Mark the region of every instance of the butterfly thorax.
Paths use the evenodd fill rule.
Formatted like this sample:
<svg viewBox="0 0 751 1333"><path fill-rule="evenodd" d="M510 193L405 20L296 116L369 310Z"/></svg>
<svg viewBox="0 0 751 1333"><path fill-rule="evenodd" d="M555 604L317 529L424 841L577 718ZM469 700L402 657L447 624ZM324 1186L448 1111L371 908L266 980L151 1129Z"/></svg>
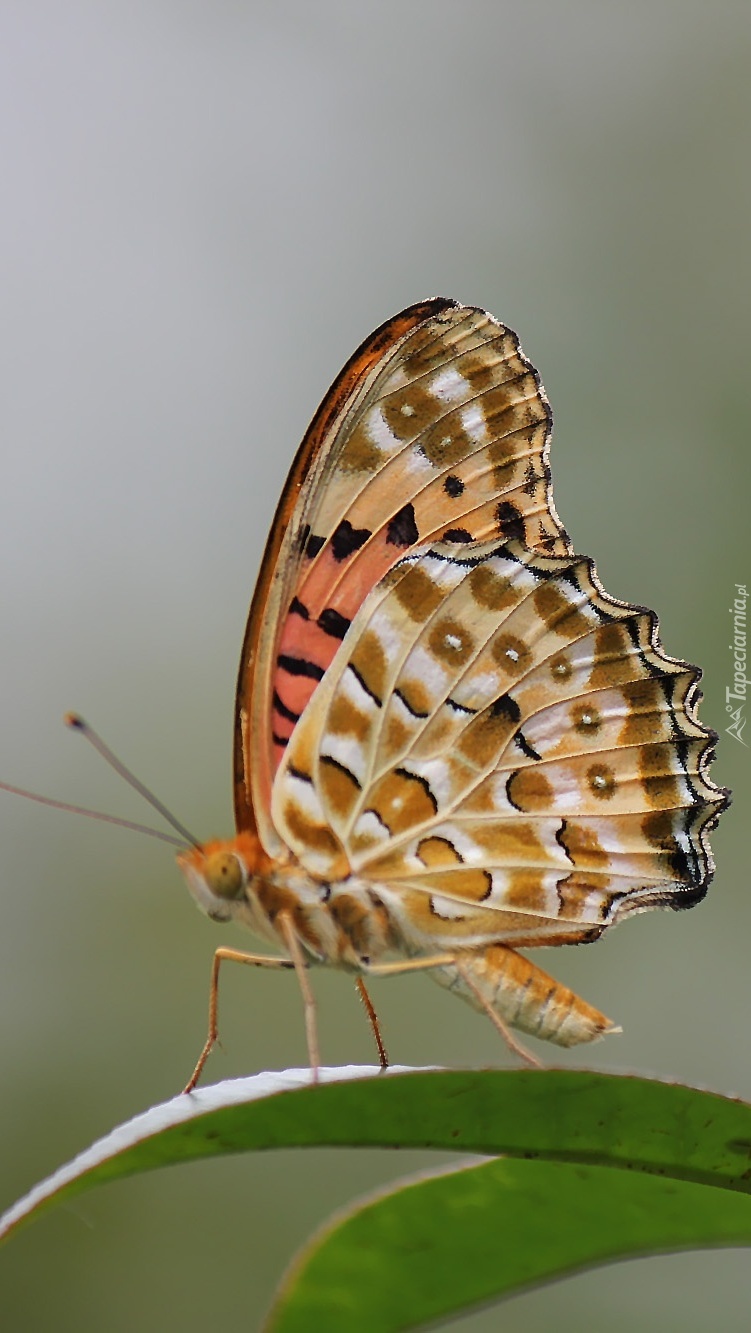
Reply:
<svg viewBox="0 0 751 1333"><path fill-rule="evenodd" d="M212 841L178 856L178 862L197 905L212 919L221 922L233 921L244 925L261 938L279 945L284 940L279 917L287 916L309 960L357 971L380 958L395 945L389 915L376 890L353 877L333 885L310 876L291 854L283 861L268 856L253 833L241 833L234 839Z"/></svg>

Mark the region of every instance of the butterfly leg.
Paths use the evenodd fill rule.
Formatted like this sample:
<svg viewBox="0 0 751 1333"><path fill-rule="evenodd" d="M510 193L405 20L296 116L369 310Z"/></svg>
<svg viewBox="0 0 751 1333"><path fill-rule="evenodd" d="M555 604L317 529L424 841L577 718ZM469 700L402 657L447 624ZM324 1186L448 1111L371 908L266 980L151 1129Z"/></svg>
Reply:
<svg viewBox="0 0 751 1333"><path fill-rule="evenodd" d="M222 962L231 961L257 966L289 969L295 966L294 960L263 955L255 955L222 946L215 952L212 967L209 1001L209 1024L207 1038L191 1077L183 1090L186 1094L194 1089L202 1073L208 1058L218 1039L218 987L220 970Z"/></svg>
<svg viewBox="0 0 751 1333"><path fill-rule="evenodd" d="M409 971L426 970L450 967L460 976L481 1010L485 1012L511 1051L534 1067L541 1067L541 1062L514 1038L508 1026L494 1009L472 976L470 970L457 954L443 954L425 958L420 957L391 963L373 965L367 970L373 975L393 975Z"/></svg>
<svg viewBox="0 0 751 1333"><path fill-rule="evenodd" d="M400 975L407 972L420 971L447 966L455 963L455 954L445 953L445 954L417 957L385 963L368 964L366 970L369 975L378 976Z"/></svg>
<svg viewBox="0 0 751 1333"><path fill-rule="evenodd" d="M288 912L279 912L275 923L281 934L288 949L297 977L303 999L304 1017L309 1060L313 1083L317 1083L320 1066L320 1059L315 1000L310 986L307 964L299 940L292 923L292 919Z"/></svg>
<svg viewBox="0 0 751 1333"><path fill-rule="evenodd" d="M368 972L373 975L386 975L408 971L420 970L445 964L449 961L453 961L453 956L447 955L432 959L416 959L384 964L373 964L368 967ZM384 1045L376 1012L362 977L357 977L356 984L371 1026L378 1050L381 1069L386 1069L389 1065L388 1055Z"/></svg>
<svg viewBox="0 0 751 1333"><path fill-rule="evenodd" d="M389 1062L388 1055L383 1040L377 1015L368 991L362 978L358 976L356 980L356 987L365 1009L371 1027L378 1051L381 1069L388 1069Z"/></svg>

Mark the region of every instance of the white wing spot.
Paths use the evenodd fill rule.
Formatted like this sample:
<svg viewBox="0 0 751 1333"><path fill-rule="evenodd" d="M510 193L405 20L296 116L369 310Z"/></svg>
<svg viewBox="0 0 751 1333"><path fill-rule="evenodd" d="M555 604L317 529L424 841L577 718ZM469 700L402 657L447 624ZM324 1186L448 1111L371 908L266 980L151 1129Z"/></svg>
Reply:
<svg viewBox="0 0 751 1333"><path fill-rule="evenodd" d="M483 443L488 437L484 413L481 407L477 404L473 403L463 410L461 414L462 425L467 435L476 443Z"/></svg>
<svg viewBox="0 0 751 1333"><path fill-rule="evenodd" d="M406 417L410 417L415 415L415 408L410 404L405 402L401 406L400 411L402 415Z"/></svg>
<svg viewBox="0 0 751 1333"><path fill-rule="evenodd" d="M469 386L466 380L453 368L446 368L434 377L430 384L430 392L436 397L445 401L463 400L469 395Z"/></svg>
<svg viewBox="0 0 751 1333"><path fill-rule="evenodd" d="M430 900L433 913L443 919L451 921L461 921L466 919L467 915L466 905L446 897L436 895L432 895Z"/></svg>
<svg viewBox="0 0 751 1333"><path fill-rule="evenodd" d="M378 448L388 453L393 452L401 448L401 442L394 436L385 419L380 408L376 406L363 417L363 425L369 437Z"/></svg>

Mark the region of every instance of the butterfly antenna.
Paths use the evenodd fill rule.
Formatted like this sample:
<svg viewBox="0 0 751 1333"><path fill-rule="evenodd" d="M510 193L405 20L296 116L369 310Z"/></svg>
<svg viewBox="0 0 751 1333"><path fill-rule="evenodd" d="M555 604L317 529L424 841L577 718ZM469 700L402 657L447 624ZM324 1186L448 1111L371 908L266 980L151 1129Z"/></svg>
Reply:
<svg viewBox="0 0 751 1333"><path fill-rule="evenodd" d="M47 806L67 812L82 815L147 835L181 848L184 848L184 841L164 832L138 823L90 809L43 796L19 787L0 781L0 789Z"/></svg>
<svg viewBox="0 0 751 1333"><path fill-rule="evenodd" d="M180 836L185 842L194 847L199 847L200 843L171 813L164 805L118 758L86 721L77 714L71 713L65 715L64 721L66 725L82 734L111 768L145 799ZM175 842L164 833L162 837ZM127 821L113 821L125 824Z"/></svg>

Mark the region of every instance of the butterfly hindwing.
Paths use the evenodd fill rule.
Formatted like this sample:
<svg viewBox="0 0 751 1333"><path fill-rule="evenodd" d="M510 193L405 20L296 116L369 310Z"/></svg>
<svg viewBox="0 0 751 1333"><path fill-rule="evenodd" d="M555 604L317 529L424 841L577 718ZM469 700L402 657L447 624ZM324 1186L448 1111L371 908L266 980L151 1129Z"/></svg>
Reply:
<svg viewBox="0 0 751 1333"><path fill-rule="evenodd" d="M443 543L406 558L371 592L288 745L274 786L273 817L283 839L310 874L333 881L350 874L383 887L402 927L444 942L476 946L483 941L548 942L595 936L606 924L647 906L687 906L703 895L713 866L704 838L726 797L706 776L714 736L695 719L698 671L663 654L652 613L613 600L602 591L590 561L577 557L548 557L515 542L459 546Z"/></svg>

